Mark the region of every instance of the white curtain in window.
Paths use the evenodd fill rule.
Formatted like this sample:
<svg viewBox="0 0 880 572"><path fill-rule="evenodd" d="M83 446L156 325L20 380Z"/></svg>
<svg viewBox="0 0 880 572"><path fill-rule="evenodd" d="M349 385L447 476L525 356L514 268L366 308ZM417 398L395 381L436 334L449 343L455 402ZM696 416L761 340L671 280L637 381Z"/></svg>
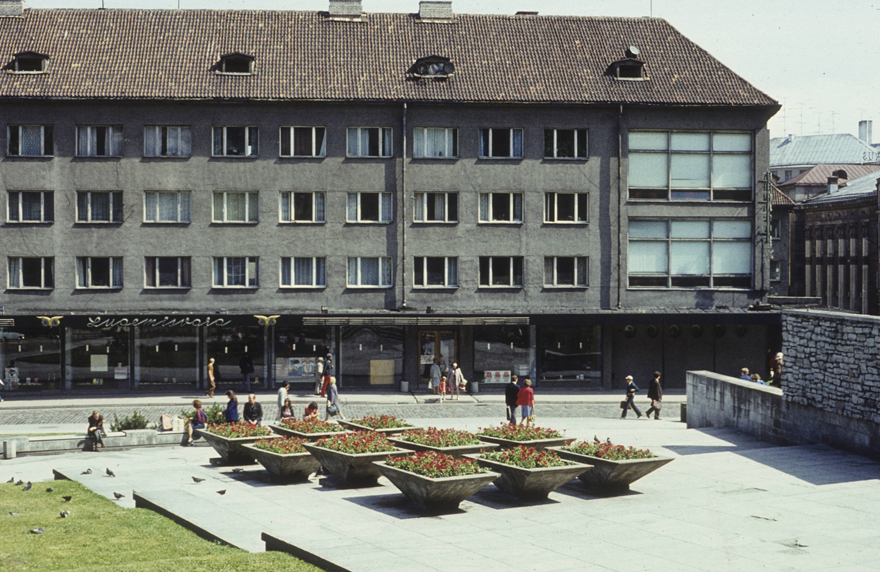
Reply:
<svg viewBox="0 0 880 572"><path fill-rule="evenodd" d="M281 194L281 222L291 222L291 203L292 193L286 192Z"/></svg>
<svg viewBox="0 0 880 572"><path fill-rule="evenodd" d="M712 268L713 274L751 274L751 262L752 246L750 242L719 242L715 241L713 245Z"/></svg>
<svg viewBox="0 0 880 572"><path fill-rule="evenodd" d="M667 242L652 242L630 241L629 245L628 268L630 273L634 274L659 273L666 274L668 266Z"/></svg>
<svg viewBox="0 0 880 572"><path fill-rule="evenodd" d="M246 258L234 257L226 258L226 284L229 286L246 286Z"/></svg>
<svg viewBox="0 0 880 572"><path fill-rule="evenodd" d="M150 157L157 157L161 155L161 142L160 138L161 134L161 127L157 126L147 126L144 128L145 148L145 156Z"/></svg>
<svg viewBox="0 0 880 572"><path fill-rule="evenodd" d="M347 156L358 156L358 128L347 128Z"/></svg>
<svg viewBox="0 0 880 572"><path fill-rule="evenodd" d="M123 285L123 260L120 256L116 258L111 258L112 272L111 285L115 288L121 288Z"/></svg>
<svg viewBox="0 0 880 572"><path fill-rule="evenodd" d="M87 263L88 259L84 257L79 257L76 259L77 271L77 286L84 289L87 285L87 273L88 265Z"/></svg>
<svg viewBox="0 0 880 572"><path fill-rule="evenodd" d="M671 138L671 149L674 151L709 151L709 133L672 133Z"/></svg>
<svg viewBox="0 0 880 572"><path fill-rule="evenodd" d="M523 131L520 129L513 129L513 140L512 157L523 157Z"/></svg>
<svg viewBox="0 0 880 572"><path fill-rule="evenodd" d="M688 242L674 242L671 244L670 265L670 273L674 275L707 275L709 272L709 245L708 241Z"/></svg>
<svg viewBox="0 0 880 572"><path fill-rule="evenodd" d="M159 220L163 222L176 222L178 219L178 197L177 193L159 193L159 199L158 203L159 209Z"/></svg>
<svg viewBox="0 0 880 572"><path fill-rule="evenodd" d="M391 258L379 258L381 269L381 286L390 286L392 283L392 277Z"/></svg>
<svg viewBox="0 0 880 572"><path fill-rule="evenodd" d="M457 286L458 284L457 258L447 258L447 286Z"/></svg>
<svg viewBox="0 0 880 572"><path fill-rule="evenodd" d="M158 193L154 192L145 192L145 220L151 222L155 222L159 219L157 217L158 203Z"/></svg>
<svg viewBox="0 0 880 572"><path fill-rule="evenodd" d="M21 126L20 153L22 155L37 156L42 155L42 126Z"/></svg>
<svg viewBox="0 0 880 572"><path fill-rule="evenodd" d="M743 133L742 134L732 133L715 133L713 136L713 150L716 152L751 152L751 135Z"/></svg>
<svg viewBox="0 0 880 572"><path fill-rule="evenodd" d="M348 193L347 198L347 221L354 222L358 220L358 197L357 193Z"/></svg>
<svg viewBox="0 0 880 572"><path fill-rule="evenodd" d="M180 222L191 222L191 192L182 192L178 194L180 205Z"/></svg>
<svg viewBox="0 0 880 572"><path fill-rule="evenodd" d="M479 199L479 219L482 221L489 221L489 203L490 193L481 193Z"/></svg>
<svg viewBox="0 0 880 572"><path fill-rule="evenodd" d="M123 143L121 126L116 126L114 127L108 127L110 141L109 142L110 146L106 155L122 155L122 143Z"/></svg>
<svg viewBox="0 0 880 572"><path fill-rule="evenodd" d="M77 129L77 155L82 156L89 156L94 155L94 150L90 142L94 141L95 135L94 127L88 126L79 126Z"/></svg>
<svg viewBox="0 0 880 572"><path fill-rule="evenodd" d="M213 221L221 221L225 220L224 198L225 194L219 192L213 194Z"/></svg>
<svg viewBox="0 0 880 572"><path fill-rule="evenodd" d="M324 193L314 193L315 209L315 222L321 222L325 221L325 197Z"/></svg>
<svg viewBox="0 0 880 572"><path fill-rule="evenodd" d="M380 193L381 209L381 221L386 222L391 222L393 219L393 210L392 193Z"/></svg>
<svg viewBox="0 0 880 572"><path fill-rule="evenodd" d="M415 128L414 131L413 152L413 156L417 158L422 157L431 156L426 154L425 142L427 137L427 128Z"/></svg>
<svg viewBox="0 0 880 572"><path fill-rule="evenodd" d="M435 220L444 221L446 220L446 199L447 195L444 193L435 193L434 196Z"/></svg>
<svg viewBox="0 0 880 572"><path fill-rule="evenodd" d="M15 257L11 257L8 259L9 277L9 288L20 288L21 261L21 258Z"/></svg>
<svg viewBox="0 0 880 572"><path fill-rule="evenodd" d="M667 238L667 223L664 221L630 221L628 231L629 236L635 238Z"/></svg>
<svg viewBox="0 0 880 572"><path fill-rule="evenodd" d="M586 257L576 257L577 271L577 285L585 286L588 285L587 261Z"/></svg>
<svg viewBox="0 0 880 572"><path fill-rule="evenodd" d="M350 257L348 260L348 286L354 286L358 285L358 258L354 257Z"/></svg>
<svg viewBox="0 0 880 572"><path fill-rule="evenodd" d="M668 184L668 174L667 155L655 153L629 153L629 168L628 172L629 180L629 187L666 187Z"/></svg>
<svg viewBox="0 0 880 572"><path fill-rule="evenodd" d="M713 186L717 188L751 188L753 175L751 168L751 155L713 155L713 171L712 176L713 182Z"/></svg>
<svg viewBox="0 0 880 572"><path fill-rule="evenodd" d="M674 188L708 188L710 184L709 175L709 154L673 154L671 158L671 186Z"/></svg>
<svg viewBox="0 0 880 572"><path fill-rule="evenodd" d="M245 193L226 193L226 221L231 221L244 222L247 220L246 216L247 198Z"/></svg>
<svg viewBox="0 0 880 572"><path fill-rule="evenodd" d="M179 152L179 156L191 156L191 128L188 126L184 126L180 128Z"/></svg>
<svg viewBox="0 0 880 572"><path fill-rule="evenodd" d="M255 193L247 193L248 205L248 222L258 222L259 206L259 197L258 193L254 192Z"/></svg>
<svg viewBox="0 0 880 572"><path fill-rule="evenodd" d="M296 257L294 263L294 273L295 285L300 286L309 286L313 285L313 258Z"/></svg>
<svg viewBox="0 0 880 572"><path fill-rule="evenodd" d="M379 258L360 258L360 284L363 285L376 286L380 285L379 278L380 277Z"/></svg>
<svg viewBox="0 0 880 572"><path fill-rule="evenodd" d="M91 202L91 220L96 221L110 221L110 201L111 194L107 192L90 192Z"/></svg>
<svg viewBox="0 0 880 572"><path fill-rule="evenodd" d="M671 221L671 238L709 238L709 221Z"/></svg>
<svg viewBox="0 0 880 572"><path fill-rule="evenodd" d="M292 286L291 275L291 257L281 257L281 286Z"/></svg>
<svg viewBox="0 0 880 572"><path fill-rule="evenodd" d="M751 224L749 221L719 220L715 220L714 225L713 236L717 239L731 239L740 238L751 239Z"/></svg>
<svg viewBox="0 0 880 572"><path fill-rule="evenodd" d="M388 157L392 156L392 139L391 135L392 131L391 128L385 128L380 130L383 135L382 140L383 148L382 156Z"/></svg>
<svg viewBox="0 0 880 572"><path fill-rule="evenodd" d="M629 132L629 150L667 150L668 145L667 132Z"/></svg>
<svg viewBox="0 0 880 572"><path fill-rule="evenodd" d="M169 126L167 129L167 155L173 157L179 155L180 141L180 132L181 128L177 126Z"/></svg>
<svg viewBox="0 0 880 572"><path fill-rule="evenodd" d="M416 193L414 197L414 220L421 222L425 220L425 211L426 193Z"/></svg>
<svg viewBox="0 0 880 572"><path fill-rule="evenodd" d="M40 221L42 218L42 193L38 192L23 192L21 195L21 219L24 221Z"/></svg>

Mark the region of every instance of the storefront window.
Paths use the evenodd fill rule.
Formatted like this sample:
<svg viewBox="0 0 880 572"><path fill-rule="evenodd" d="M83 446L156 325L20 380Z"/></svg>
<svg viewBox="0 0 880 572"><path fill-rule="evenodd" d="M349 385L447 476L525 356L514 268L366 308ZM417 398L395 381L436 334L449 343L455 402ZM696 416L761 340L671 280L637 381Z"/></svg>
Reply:
<svg viewBox="0 0 880 572"><path fill-rule="evenodd" d="M474 350L474 372L475 380L487 384L508 382L510 375L515 374L523 377L528 376L530 367L530 349L529 332L527 326L481 326L473 328Z"/></svg>
<svg viewBox="0 0 880 572"><path fill-rule="evenodd" d="M341 334L341 352L338 370L343 387L390 386L397 385L402 378L404 346L403 341L403 327L363 326L361 327L343 327Z"/></svg>
<svg viewBox="0 0 880 572"><path fill-rule="evenodd" d="M275 352L274 377L276 384L280 383L286 380L292 384L307 383L314 385L315 379L315 366L317 358L332 354L336 362L336 347L332 326L294 329L275 329Z"/></svg>
<svg viewBox="0 0 880 572"><path fill-rule="evenodd" d="M236 392L243 381L239 363L246 352L253 362L254 370L251 376L251 388L267 387L264 375L264 328L259 326L228 327L209 327L207 331L205 364L200 365L205 368L209 358L215 358L214 374L217 387L214 392L222 395L226 390L231 389Z"/></svg>
<svg viewBox="0 0 880 572"><path fill-rule="evenodd" d="M124 328L106 328L102 329L67 329L68 339L69 361L67 365L74 389L106 389L111 388L128 389L130 380L129 364L130 334L129 330Z"/></svg>
<svg viewBox="0 0 880 572"><path fill-rule="evenodd" d="M538 372L542 383L563 382L575 382L579 385L601 385L601 330L600 326L573 327L539 326L537 332Z"/></svg>
<svg viewBox="0 0 880 572"><path fill-rule="evenodd" d="M136 331L137 351L136 373L139 377L139 387L148 386L158 388L164 385L175 385L182 384L193 385L198 378L198 335L196 327L176 327L140 328Z"/></svg>
<svg viewBox="0 0 880 572"><path fill-rule="evenodd" d="M61 389L61 355L58 328L0 328L0 379L3 379L6 385L2 387L2 391L23 391L35 389Z"/></svg>

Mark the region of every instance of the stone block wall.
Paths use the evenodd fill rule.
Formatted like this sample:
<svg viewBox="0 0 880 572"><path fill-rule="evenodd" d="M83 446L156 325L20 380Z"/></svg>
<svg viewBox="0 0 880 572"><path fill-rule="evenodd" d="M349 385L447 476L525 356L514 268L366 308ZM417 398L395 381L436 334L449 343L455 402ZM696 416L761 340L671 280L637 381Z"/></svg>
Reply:
<svg viewBox="0 0 880 572"><path fill-rule="evenodd" d="M847 418L880 424L880 326L880 318L832 311L790 310L782 312L784 365L783 370L783 400L789 403L802 405L843 416Z"/></svg>

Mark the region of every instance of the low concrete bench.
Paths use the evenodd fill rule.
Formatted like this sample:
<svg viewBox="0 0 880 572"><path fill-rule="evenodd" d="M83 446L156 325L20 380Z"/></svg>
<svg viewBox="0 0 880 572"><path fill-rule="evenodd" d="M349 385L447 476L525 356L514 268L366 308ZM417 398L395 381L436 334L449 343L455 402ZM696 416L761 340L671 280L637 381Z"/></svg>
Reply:
<svg viewBox="0 0 880 572"><path fill-rule="evenodd" d="M17 456L44 454L54 454L77 451L91 451L93 441L84 434L79 435L38 437L20 436L2 438L2 451L4 459L11 459ZM115 432L109 432L104 439L105 449L118 449L145 446L158 446L181 445L185 443L187 438L186 433L182 431L158 431L149 429Z"/></svg>

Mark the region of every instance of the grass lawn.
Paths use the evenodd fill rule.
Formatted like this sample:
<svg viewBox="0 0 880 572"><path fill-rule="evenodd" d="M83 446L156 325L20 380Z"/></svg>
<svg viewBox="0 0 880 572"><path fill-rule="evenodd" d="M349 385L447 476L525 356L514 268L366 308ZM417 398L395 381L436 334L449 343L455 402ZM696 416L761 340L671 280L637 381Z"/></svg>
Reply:
<svg viewBox="0 0 880 572"><path fill-rule="evenodd" d="M71 480L33 483L33 488L26 492L12 484L0 484L0 571L125 572L171 570L215 572L264 570L318 572L322 570L286 554L275 552L251 553L201 539L192 532L149 510L123 508ZM44 534L30 534L30 529L44 528ZM70 517L63 519L59 516L62 510L70 511ZM73 495L71 502L63 502L63 495ZM47 487L53 488L54 493L45 492Z"/></svg>

